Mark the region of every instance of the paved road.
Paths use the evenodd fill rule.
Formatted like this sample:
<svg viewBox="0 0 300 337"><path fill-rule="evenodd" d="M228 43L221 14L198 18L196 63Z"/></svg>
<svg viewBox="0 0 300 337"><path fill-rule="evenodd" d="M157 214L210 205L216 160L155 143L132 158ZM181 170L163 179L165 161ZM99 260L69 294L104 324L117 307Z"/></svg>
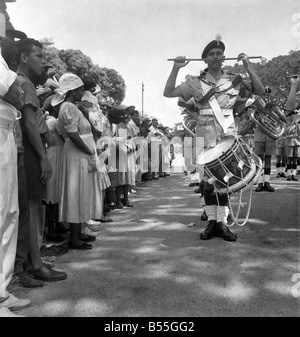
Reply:
<svg viewBox="0 0 300 337"><path fill-rule="evenodd" d="M299 198L300 183L273 179L272 184L277 189L275 193L253 193L251 211L248 223L243 227L234 226L233 230L238 234L237 243L229 243L218 237L208 241L201 241L198 236L207 223L200 221L202 206L200 198L185 181L185 176L180 172L167 178L144 183L131 198L136 207L113 211L111 215L115 222L105 224L91 251L71 251L55 260L56 268L66 271L69 277L66 281L45 285L44 288L32 290L21 289L19 295L32 299L32 306L20 312L29 317L47 317L51 316L76 317L92 316L101 317L160 317L255 316L300 316L300 285L296 285L300 277L299 250L300 245L299 212Z"/></svg>

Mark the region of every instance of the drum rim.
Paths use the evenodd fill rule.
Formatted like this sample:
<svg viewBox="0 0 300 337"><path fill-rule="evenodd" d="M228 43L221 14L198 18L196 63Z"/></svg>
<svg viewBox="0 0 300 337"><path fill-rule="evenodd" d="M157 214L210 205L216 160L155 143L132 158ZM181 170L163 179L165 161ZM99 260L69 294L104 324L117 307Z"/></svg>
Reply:
<svg viewBox="0 0 300 337"><path fill-rule="evenodd" d="M205 162L198 164L200 165L204 165L204 166L219 162L219 160L225 157L227 157L228 153L229 153L238 145L240 145L237 138L234 136L229 135L229 136L222 137L217 143L215 147L210 147L206 149L205 150L205 151L198 156L198 158L197 162L199 162L202 157L205 158L205 153L214 149L215 149L219 142L223 141L227 139L233 139L233 141L232 146L228 148L225 152L222 152L221 156L218 157L208 162L203 161Z"/></svg>
<svg viewBox="0 0 300 337"><path fill-rule="evenodd" d="M248 189L255 181L258 177L261 174L262 170L259 166L256 165L255 161L252 161L252 164L251 169L248 175L249 176L250 176L249 180L244 180L246 179L241 180L237 183L233 185L228 188L216 188L216 192L220 194L235 193L239 191ZM240 185L244 185L245 186L240 186Z"/></svg>

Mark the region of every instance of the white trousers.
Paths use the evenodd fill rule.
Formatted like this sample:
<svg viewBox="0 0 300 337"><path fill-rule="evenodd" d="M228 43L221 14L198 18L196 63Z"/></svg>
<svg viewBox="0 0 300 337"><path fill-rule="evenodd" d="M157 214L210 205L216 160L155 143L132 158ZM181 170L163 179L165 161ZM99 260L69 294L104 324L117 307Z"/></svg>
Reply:
<svg viewBox="0 0 300 337"><path fill-rule="evenodd" d="M16 249L18 229L18 218L19 214L18 199L17 161L17 150L13 132L5 128L0 123L0 204L0 299L6 297L6 288L11 280L13 273L16 253Z"/></svg>

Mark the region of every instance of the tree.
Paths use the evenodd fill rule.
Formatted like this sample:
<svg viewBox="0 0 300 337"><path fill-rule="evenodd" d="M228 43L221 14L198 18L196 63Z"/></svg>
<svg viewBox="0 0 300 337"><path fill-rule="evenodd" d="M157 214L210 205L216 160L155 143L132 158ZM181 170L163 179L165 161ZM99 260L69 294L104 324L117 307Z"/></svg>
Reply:
<svg viewBox="0 0 300 337"><path fill-rule="evenodd" d="M99 84L101 88L101 92L98 96L102 99L107 101L107 102L119 104L125 99L125 95L126 87L125 82L121 75L115 70L106 68L101 68L97 65L96 70L99 76Z"/></svg>
<svg viewBox="0 0 300 337"><path fill-rule="evenodd" d="M97 84L101 87L101 91L99 95L102 100L111 103L121 104L125 97L126 86L123 78L116 70L107 68L102 68L98 65L93 63L90 57L86 56L82 51L73 49L61 50L55 48L52 39L45 38L39 41L43 44L47 63L54 67L49 70L49 74L52 78L54 76L58 79L67 72L72 72L81 78L87 89L91 88Z"/></svg>
<svg viewBox="0 0 300 337"><path fill-rule="evenodd" d="M258 63L253 63L253 67L265 86L270 87L271 91L271 97L273 101L280 106L283 107L285 103L288 93L290 86L290 81L288 77L287 79L287 74L300 74L300 51L290 51L288 55L280 55L268 61L264 58ZM225 66L224 69L236 73L242 74L246 74L244 67L240 64L236 63L233 67L229 66Z"/></svg>
<svg viewBox="0 0 300 337"><path fill-rule="evenodd" d="M264 84L265 85L276 87L284 90L288 89L290 85L290 81L286 77L287 74L300 74L300 51L290 51L288 55L281 55L274 58L269 61L267 61L264 57L260 63L253 63L253 67ZM233 67L229 66L223 67L227 70L237 73L246 73L243 65L236 63Z"/></svg>
<svg viewBox="0 0 300 337"><path fill-rule="evenodd" d="M68 50L59 50L59 56L63 63L65 63L67 72L73 73L80 77L85 84L90 82L92 79L95 83L95 84L99 82L99 77L97 73L94 68L93 62L92 62L91 58L85 55L79 50L68 49Z"/></svg>

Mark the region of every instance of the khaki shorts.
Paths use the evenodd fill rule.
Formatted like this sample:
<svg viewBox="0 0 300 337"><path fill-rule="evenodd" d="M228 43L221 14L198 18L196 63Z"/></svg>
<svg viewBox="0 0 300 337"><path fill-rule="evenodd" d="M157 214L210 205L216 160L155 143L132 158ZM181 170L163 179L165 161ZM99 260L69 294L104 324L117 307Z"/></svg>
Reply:
<svg viewBox="0 0 300 337"><path fill-rule="evenodd" d="M281 146L283 147L276 147L276 156L286 157L285 156L285 151L286 153L285 148L286 147Z"/></svg>
<svg viewBox="0 0 300 337"><path fill-rule="evenodd" d="M285 149L286 157L293 158L291 157L297 158L295 157L300 157L300 146L286 146Z"/></svg>
<svg viewBox="0 0 300 337"><path fill-rule="evenodd" d="M254 150L255 154L259 155L263 155L270 156L275 155L275 146L274 141L269 142L267 141L265 142L254 142Z"/></svg>

